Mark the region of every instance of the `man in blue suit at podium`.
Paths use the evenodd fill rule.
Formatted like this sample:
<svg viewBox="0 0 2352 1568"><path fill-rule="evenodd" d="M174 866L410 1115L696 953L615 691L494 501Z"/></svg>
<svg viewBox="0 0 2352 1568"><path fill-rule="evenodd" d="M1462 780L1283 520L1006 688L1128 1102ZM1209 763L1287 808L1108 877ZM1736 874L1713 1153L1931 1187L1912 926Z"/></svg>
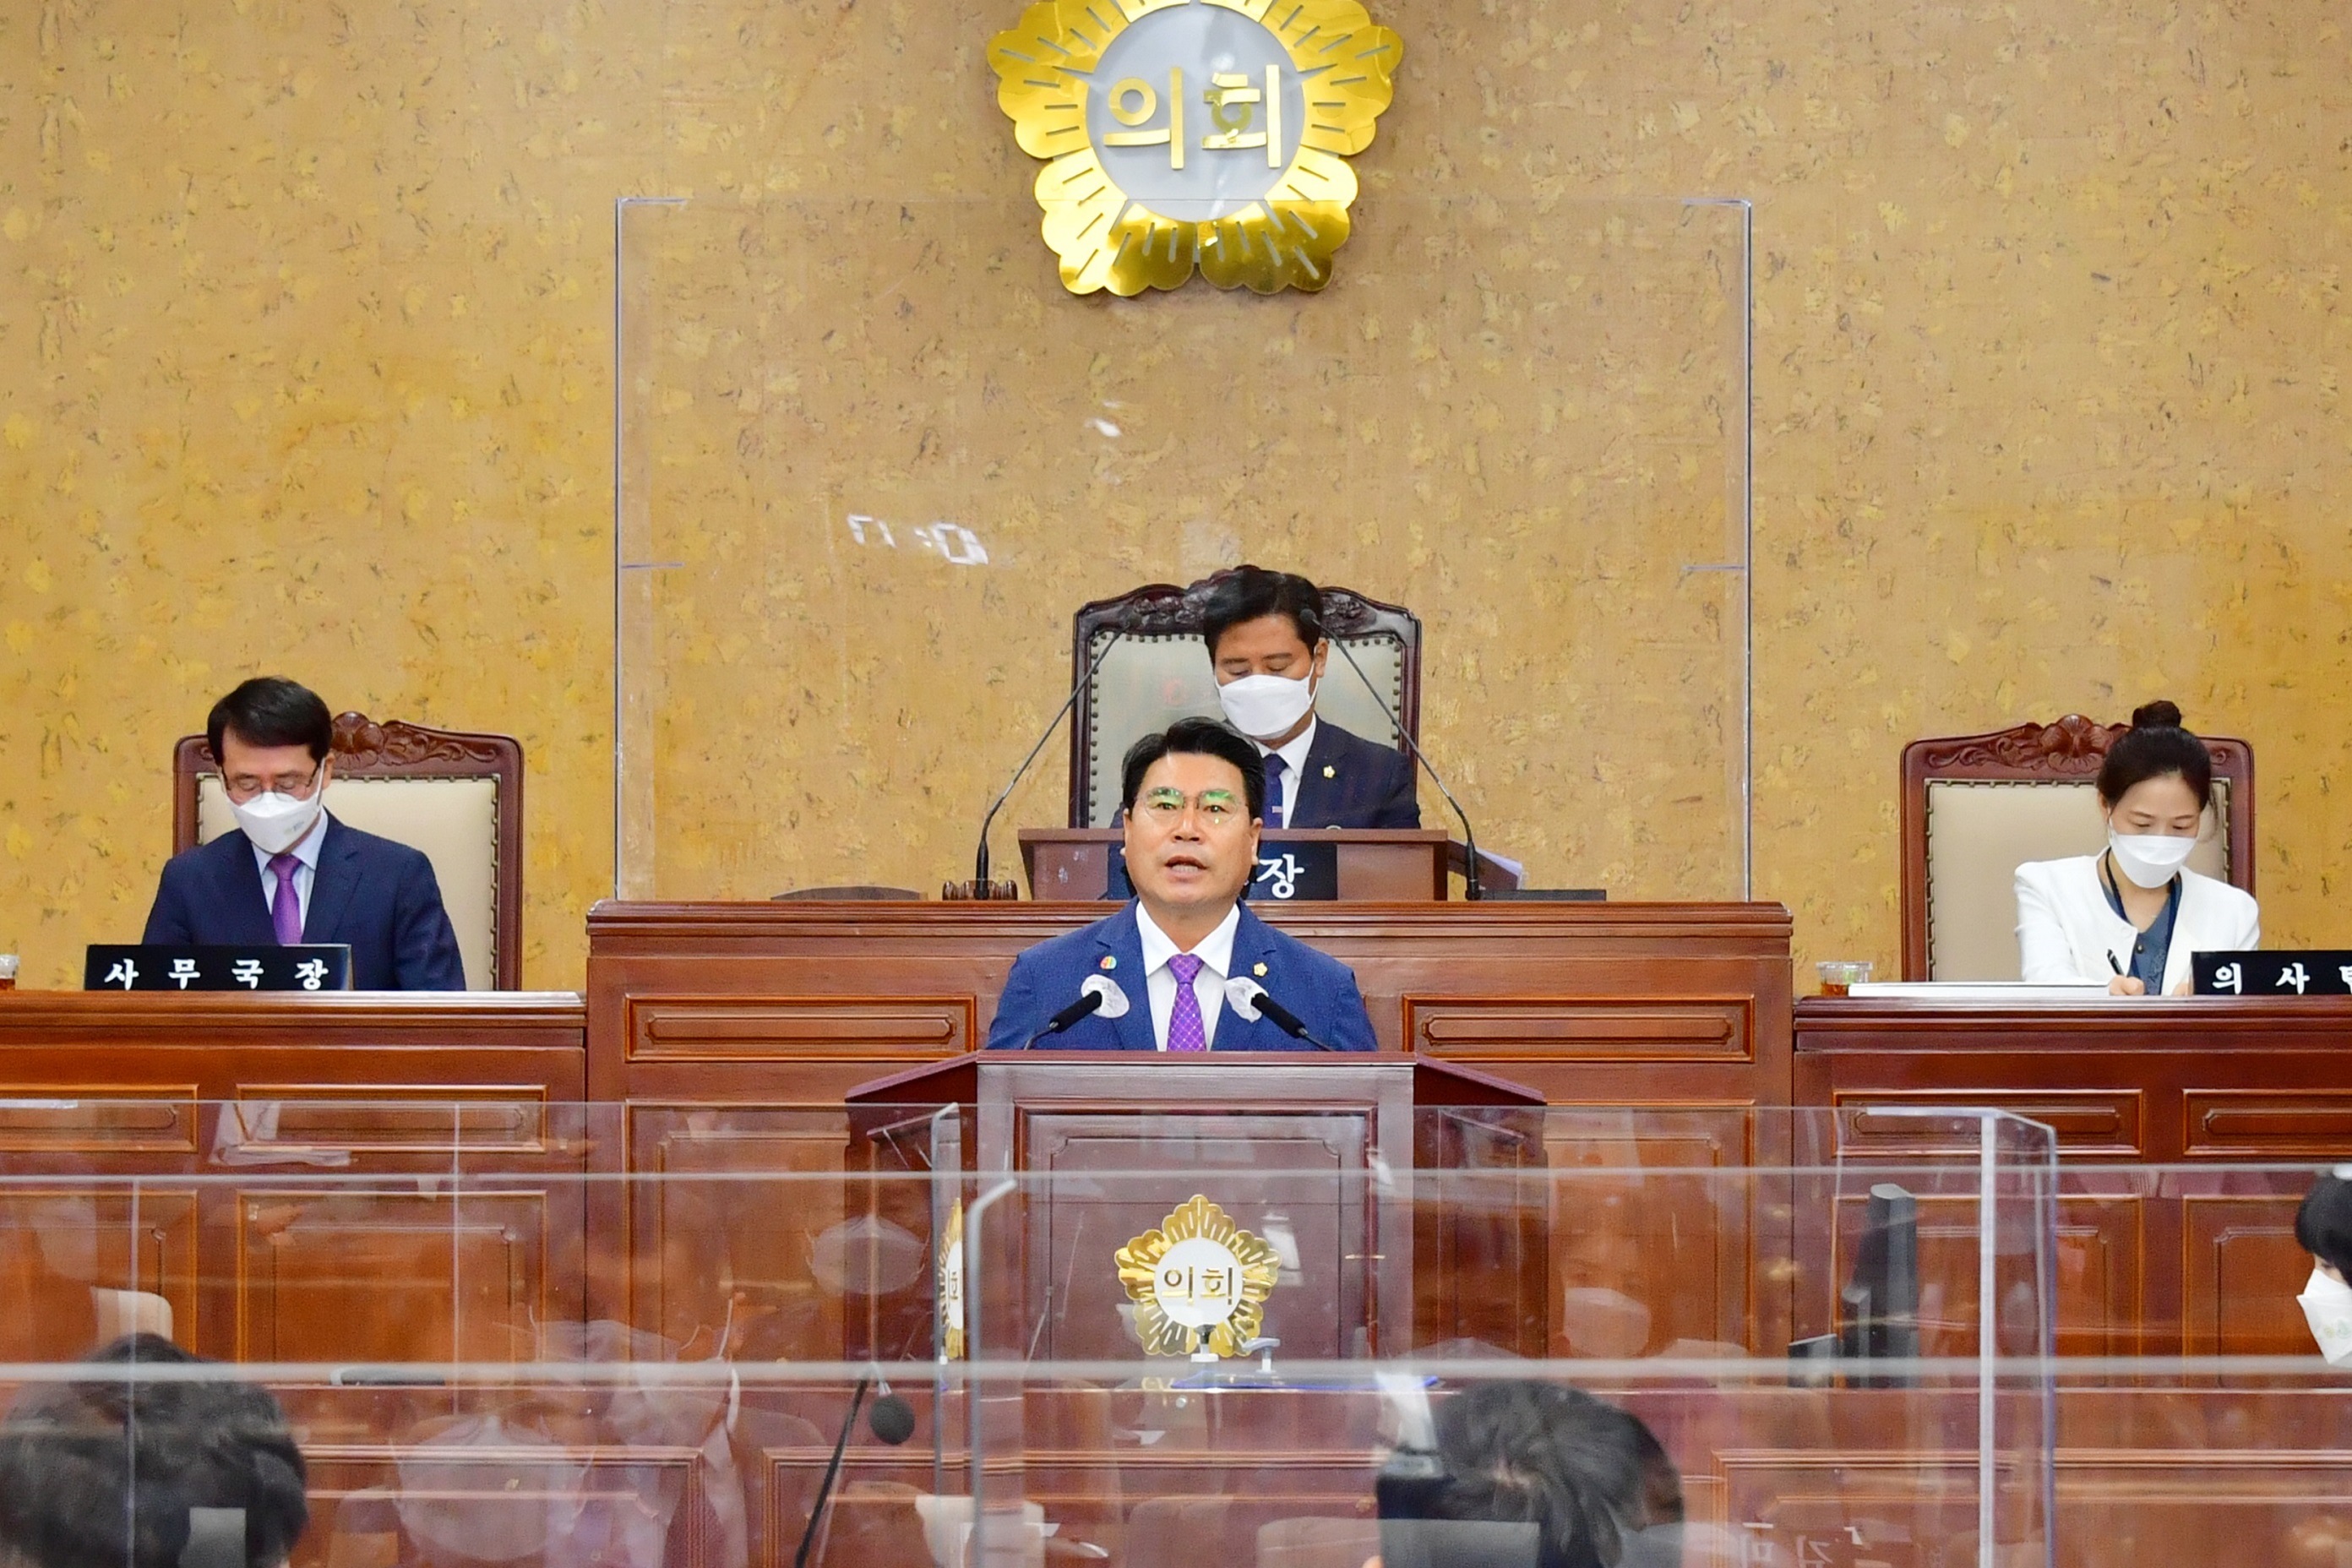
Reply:
<svg viewBox="0 0 2352 1568"><path fill-rule="evenodd" d="M990 1032L988 1047L1197 1051L1373 1050L1376 1043L1354 975L1347 966L1265 925L1239 901L1255 862L1265 800L1265 772L1255 747L1215 720L1187 718L1136 743L1123 762L1124 854L1138 896L1108 919L1033 948L1015 961Z"/></svg>

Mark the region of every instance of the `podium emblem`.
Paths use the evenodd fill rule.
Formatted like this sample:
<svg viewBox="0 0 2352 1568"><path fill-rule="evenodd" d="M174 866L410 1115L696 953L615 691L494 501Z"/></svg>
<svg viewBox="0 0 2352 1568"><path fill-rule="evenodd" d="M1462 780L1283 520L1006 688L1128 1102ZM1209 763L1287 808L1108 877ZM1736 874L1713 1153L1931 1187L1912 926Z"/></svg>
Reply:
<svg viewBox="0 0 2352 1568"><path fill-rule="evenodd" d="M1048 162L1034 182L1044 237L1060 258L1060 278L1070 293L1180 289L1197 270L1220 288L1320 289L1329 279L1334 252L1348 239L1358 182L1346 159L1371 145L1377 118L1389 105L1402 44L1393 32L1373 24L1360 0L1040 0L988 46L1000 100L1024 152Z"/></svg>
<svg viewBox="0 0 2352 1568"><path fill-rule="evenodd" d="M966 1355L964 1282L964 1210L960 1198L952 1206L936 1261L937 1289L940 1307L940 1354L943 1359L961 1360Z"/></svg>
<svg viewBox="0 0 2352 1568"><path fill-rule="evenodd" d="M1237 1226L1217 1204L1197 1194L1169 1215L1158 1227L1132 1239L1115 1255L1120 1281L1136 1307L1135 1328L1148 1354L1232 1357L1260 1332L1264 1305L1278 1278L1279 1258L1266 1241Z"/></svg>

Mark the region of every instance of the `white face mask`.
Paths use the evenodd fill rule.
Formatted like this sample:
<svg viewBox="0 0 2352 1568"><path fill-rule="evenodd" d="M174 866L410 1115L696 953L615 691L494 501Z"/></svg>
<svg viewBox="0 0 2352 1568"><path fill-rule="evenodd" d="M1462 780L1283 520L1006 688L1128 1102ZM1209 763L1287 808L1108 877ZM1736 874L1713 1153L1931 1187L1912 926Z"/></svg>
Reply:
<svg viewBox="0 0 2352 1568"><path fill-rule="evenodd" d="M1242 678L1219 688L1219 701L1227 720L1241 734L1264 741L1283 735L1300 722L1313 706L1315 687L1311 676L1296 679L1278 675L1258 674Z"/></svg>
<svg viewBox="0 0 2352 1568"><path fill-rule="evenodd" d="M305 799L272 790L242 804L231 803L236 822L247 837L265 853L273 855L285 851L299 842L316 822L323 805L323 782Z"/></svg>
<svg viewBox="0 0 2352 1568"><path fill-rule="evenodd" d="M2110 828L2110 845L2115 863L2131 881L2142 889L2152 889L2165 886L2189 857L2197 841L2189 837L2118 834Z"/></svg>
<svg viewBox="0 0 2352 1568"><path fill-rule="evenodd" d="M2303 1293L2296 1298L2321 1353L2330 1365L2340 1367L2352 1366L2352 1285L2333 1278L2315 1266Z"/></svg>

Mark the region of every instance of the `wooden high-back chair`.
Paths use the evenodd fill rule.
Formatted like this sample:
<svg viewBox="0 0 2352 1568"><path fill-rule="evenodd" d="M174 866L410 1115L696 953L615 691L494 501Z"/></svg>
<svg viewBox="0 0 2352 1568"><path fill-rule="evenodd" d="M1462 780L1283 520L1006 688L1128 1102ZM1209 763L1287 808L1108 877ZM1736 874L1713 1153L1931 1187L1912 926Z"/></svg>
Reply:
<svg viewBox="0 0 2352 1568"><path fill-rule="evenodd" d="M2013 875L2021 863L2098 853L2105 845L2095 782L2109 748L2129 726L2101 725L2077 713L2047 724L2029 722L2003 731L1916 741L1903 752L1901 807L1904 978L1910 980L2017 980L2021 975ZM2252 892L2253 761L2250 745L2242 740L2200 735L2213 758L2212 803L2189 868Z"/></svg>
<svg viewBox="0 0 2352 1568"><path fill-rule="evenodd" d="M326 793L329 812L350 826L416 848L430 858L462 956L468 989L517 989L520 985L523 758L520 743L508 736L438 730L345 711L333 721L334 775ZM173 850L175 854L234 829L235 818L206 736L198 734L181 738L174 749Z"/></svg>
<svg viewBox="0 0 2352 1568"><path fill-rule="evenodd" d="M1083 606L1074 618L1073 681L1083 675L1115 633L1120 639L1080 692L1071 728L1069 826L1108 826L1119 809L1120 763L1133 742L1183 716L1220 716L1215 680L1202 637L1202 609L1222 574L1183 587L1158 583ZM1377 700L1336 647L1329 657L1316 703L1319 715L1364 739L1403 750L1382 704L1419 740L1421 624L1412 612L1340 587L1322 588L1326 637L1347 647L1379 696Z"/></svg>

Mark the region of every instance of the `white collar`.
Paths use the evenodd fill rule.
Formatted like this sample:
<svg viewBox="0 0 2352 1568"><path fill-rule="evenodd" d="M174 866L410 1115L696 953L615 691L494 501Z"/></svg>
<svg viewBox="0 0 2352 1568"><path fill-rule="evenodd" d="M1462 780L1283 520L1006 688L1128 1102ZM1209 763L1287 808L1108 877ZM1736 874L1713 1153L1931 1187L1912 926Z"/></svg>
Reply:
<svg viewBox="0 0 2352 1568"><path fill-rule="evenodd" d="M1253 741L1262 755L1274 754L1282 756L1292 780L1301 777L1319 724L1319 715L1311 713L1307 727L1297 735L1278 748L1270 748Z"/></svg>
<svg viewBox="0 0 2352 1568"><path fill-rule="evenodd" d="M1241 910L1237 901L1220 924L1191 951L1221 980L1227 976ZM1139 899L1135 905L1144 970L1147 976L1165 966L1170 959L1182 950L1152 921Z"/></svg>
<svg viewBox="0 0 2352 1568"><path fill-rule="evenodd" d="M331 818L322 803L315 826L291 851L300 866L315 874ZM272 856L254 843L252 847L261 870L267 875Z"/></svg>

